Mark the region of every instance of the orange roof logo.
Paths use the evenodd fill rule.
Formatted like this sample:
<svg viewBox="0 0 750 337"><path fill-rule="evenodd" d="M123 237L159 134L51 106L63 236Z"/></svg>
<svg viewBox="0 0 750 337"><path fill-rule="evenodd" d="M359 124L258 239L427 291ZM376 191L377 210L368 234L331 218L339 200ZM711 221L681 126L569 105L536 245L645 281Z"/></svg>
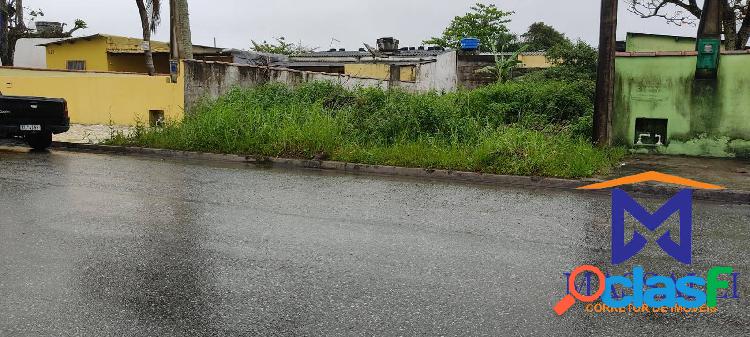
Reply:
<svg viewBox="0 0 750 337"><path fill-rule="evenodd" d="M596 190L612 188L624 185L628 185L646 182L657 182L683 186L689 188L709 190L722 190L726 188L716 185L701 182L676 176L675 176L653 171L612 180L585 186L578 188L584 190Z"/></svg>

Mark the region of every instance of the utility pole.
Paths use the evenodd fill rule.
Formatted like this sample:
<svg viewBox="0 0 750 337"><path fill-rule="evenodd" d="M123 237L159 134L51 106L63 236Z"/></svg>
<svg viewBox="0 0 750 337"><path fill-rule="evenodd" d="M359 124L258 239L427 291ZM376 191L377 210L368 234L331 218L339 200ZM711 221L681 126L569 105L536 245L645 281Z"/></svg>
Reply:
<svg viewBox="0 0 750 337"><path fill-rule="evenodd" d="M618 0L601 0L601 9L600 36L595 109L594 116L594 128L593 132L594 140L599 146L607 146L611 145L611 123L614 107L614 91L615 69L616 43L617 18L618 10Z"/></svg>

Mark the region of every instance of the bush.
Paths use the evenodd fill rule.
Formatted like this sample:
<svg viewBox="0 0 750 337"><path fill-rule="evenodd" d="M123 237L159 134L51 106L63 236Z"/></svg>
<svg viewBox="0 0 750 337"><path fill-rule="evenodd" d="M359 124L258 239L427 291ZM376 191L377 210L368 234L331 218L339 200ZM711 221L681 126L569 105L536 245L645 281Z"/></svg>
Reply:
<svg viewBox="0 0 750 337"><path fill-rule="evenodd" d="M413 94L397 90L361 89L351 91L329 83L307 83L293 89L277 84L269 84L251 89L236 89L216 100L200 103L182 122L169 124L161 129L141 130L130 138L116 137L112 142L116 144L156 147L184 150L302 158L325 157L336 160L362 163L463 170L492 173L568 177L587 177L607 168L622 155L620 151L595 149L581 136L590 125L589 117L592 113L592 92L585 82L566 82L545 81L537 83L517 82L498 84L475 90L440 95L436 93Z"/></svg>

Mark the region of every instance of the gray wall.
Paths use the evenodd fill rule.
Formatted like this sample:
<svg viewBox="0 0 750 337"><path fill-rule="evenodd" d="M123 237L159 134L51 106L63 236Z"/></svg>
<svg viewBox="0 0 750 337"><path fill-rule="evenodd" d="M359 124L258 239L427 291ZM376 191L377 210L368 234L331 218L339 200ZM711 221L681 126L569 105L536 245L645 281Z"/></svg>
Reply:
<svg viewBox="0 0 750 337"><path fill-rule="evenodd" d="M494 56L490 55L460 55L457 59L457 78L462 87L468 89L473 89L496 82L496 76L489 74L477 73L478 70L488 66L494 66L495 64Z"/></svg>
<svg viewBox="0 0 750 337"><path fill-rule="evenodd" d="M188 113L196 102L204 98L215 99L227 93L235 87L252 87L271 82L277 82L292 86L311 81L328 81L340 84L351 89L358 87L376 87L387 89L389 82L375 79L353 77L345 75L307 72L281 68L275 68L259 66L197 61L185 61L184 71L185 75L185 109Z"/></svg>
<svg viewBox="0 0 750 337"><path fill-rule="evenodd" d="M415 83L410 83L406 86L402 84L405 89L417 92L431 91L446 92L452 92L457 90L459 81L457 74L457 53L453 51L442 54L438 56L436 62L422 64L417 67L417 78Z"/></svg>
<svg viewBox="0 0 750 337"><path fill-rule="evenodd" d="M417 80L413 82L387 81L377 79L356 77L348 75L311 72L282 68L189 60L184 62L185 90L185 109L188 113L196 102L204 98L215 99L227 93L235 87L252 87L271 82L277 82L292 86L311 81L327 81L340 84L347 88L352 89L360 87L375 87L385 89L396 87L412 92L423 92L428 91L449 92L457 90L456 57L455 51L439 55L436 62L422 64L417 67Z"/></svg>

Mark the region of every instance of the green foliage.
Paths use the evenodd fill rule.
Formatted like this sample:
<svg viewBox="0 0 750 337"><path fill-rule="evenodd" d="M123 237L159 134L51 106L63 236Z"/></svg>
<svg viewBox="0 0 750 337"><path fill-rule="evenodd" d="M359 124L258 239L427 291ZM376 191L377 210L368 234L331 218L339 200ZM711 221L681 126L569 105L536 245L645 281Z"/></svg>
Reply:
<svg viewBox="0 0 750 337"><path fill-rule="evenodd" d="M285 55L291 55L303 53L312 52L316 49L307 47L300 44L290 43L286 41L285 37L279 37L275 39L275 43L270 43L264 40L263 42L259 43L253 40L251 41L252 45L251 50L258 52L274 54Z"/></svg>
<svg viewBox="0 0 750 337"><path fill-rule="evenodd" d="M519 55L527 50L528 46L524 45L515 52L514 52L507 56L503 51L499 52L499 53L493 45L493 51L495 62L495 66L489 66L476 70L477 73L487 73L496 76L498 82L503 83L513 79L513 71L518 65L522 63L519 59Z"/></svg>
<svg viewBox="0 0 750 337"><path fill-rule="evenodd" d="M479 38L482 43L480 47L481 51L488 52L492 50L494 41L498 44L493 47L498 49L502 46L511 46L515 43L516 37L510 33L506 25L511 21L510 17L514 12L506 12L499 9L494 5L486 5L479 3L471 7L471 12L464 15L455 17L443 33L441 37L434 37L423 42L426 44L440 46L446 48L460 49L460 40L464 38L471 37Z"/></svg>
<svg viewBox="0 0 750 337"><path fill-rule="evenodd" d="M83 20L76 20L74 28L66 32L61 29L41 32L35 32L27 28L25 22L20 22L22 18L15 10L17 2L9 0L0 0L0 24L5 26L0 28L0 59L4 65L9 66L13 65L16 42L20 39L25 38L61 38L70 37L76 30L88 28L86 24ZM28 15L33 21L44 16L44 12L40 9L28 11Z"/></svg>
<svg viewBox="0 0 750 337"><path fill-rule="evenodd" d="M538 22L531 25L526 33L520 36L531 51L547 51L558 45L569 41L564 35L551 26L548 25L543 22Z"/></svg>
<svg viewBox="0 0 750 337"><path fill-rule="evenodd" d="M548 73L548 78L559 79L572 79L595 80L597 72L598 53L597 49L589 45L583 41L579 40L576 42L565 42L557 45L550 49L547 54L548 59L553 60L555 66Z"/></svg>
<svg viewBox="0 0 750 337"><path fill-rule="evenodd" d="M366 88L349 91L338 85L324 82L306 83L292 89L279 84L269 84L250 89L236 89L217 100L203 102L181 122L168 123L164 128L139 130L129 137L117 136L110 142L114 144L167 148L183 150L304 158L327 158L340 161L509 174L567 177L587 177L609 168L624 154L618 149L597 149L575 131L589 134L591 130L579 131L581 123L592 111L592 90L581 83L547 81L536 83L514 82L493 85L476 90L445 94L430 93L414 94L401 91Z"/></svg>

